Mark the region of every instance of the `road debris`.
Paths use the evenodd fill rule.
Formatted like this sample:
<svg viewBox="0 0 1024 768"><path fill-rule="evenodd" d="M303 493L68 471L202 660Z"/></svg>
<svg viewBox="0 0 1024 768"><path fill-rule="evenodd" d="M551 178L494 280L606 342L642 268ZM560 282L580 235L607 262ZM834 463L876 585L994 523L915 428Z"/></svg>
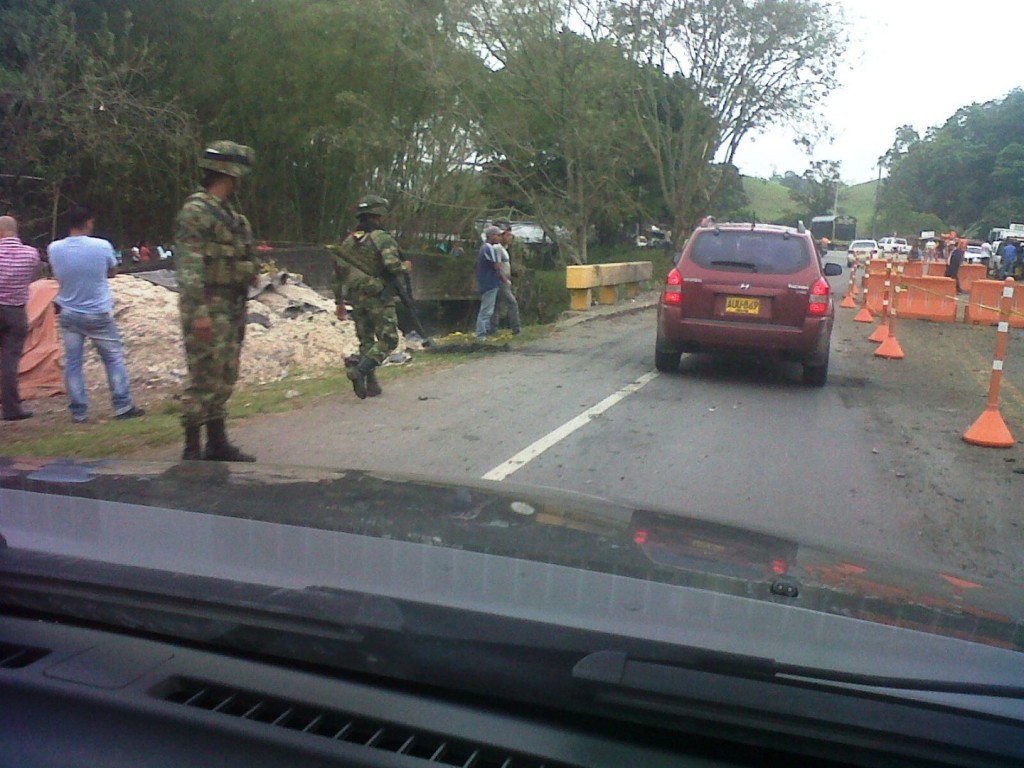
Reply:
<svg viewBox="0 0 1024 768"><path fill-rule="evenodd" d="M297 368L307 373L341 368L344 357L359 352L353 321L340 321L335 317L333 300L300 283L264 280L255 296L248 301L246 335L241 358L240 383L263 383L286 378ZM188 377L182 342L178 297L172 281L162 274L159 281L129 275L121 275L109 282L114 300L114 313L121 332L132 389L179 388ZM103 366L94 350L86 344L85 376L90 389L107 388ZM402 339L397 354L404 355L405 343Z"/></svg>

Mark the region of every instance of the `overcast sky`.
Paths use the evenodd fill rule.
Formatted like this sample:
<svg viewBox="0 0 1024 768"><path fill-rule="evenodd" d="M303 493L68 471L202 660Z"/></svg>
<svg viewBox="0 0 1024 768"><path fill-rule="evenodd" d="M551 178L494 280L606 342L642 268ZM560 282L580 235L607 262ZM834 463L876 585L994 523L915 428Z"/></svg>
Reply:
<svg viewBox="0 0 1024 768"><path fill-rule="evenodd" d="M747 138L736 154L736 163L742 174L767 178L775 172L804 172L812 160L840 160L842 180L853 185L878 177L877 159L892 145L897 127L911 123L922 136L928 127L941 124L961 106L1003 98L1013 87L1024 87L1024 3L1019 0L975 0L959 3L906 0L839 0L847 8L854 39L838 76L842 85L830 96L823 109L832 127L834 143L820 142L811 158L793 145L794 132L782 129Z"/></svg>

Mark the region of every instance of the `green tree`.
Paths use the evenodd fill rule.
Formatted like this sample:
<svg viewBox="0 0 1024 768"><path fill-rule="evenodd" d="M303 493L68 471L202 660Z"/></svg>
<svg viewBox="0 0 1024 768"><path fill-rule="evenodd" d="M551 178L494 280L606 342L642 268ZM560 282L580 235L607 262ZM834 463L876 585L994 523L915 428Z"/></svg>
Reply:
<svg viewBox="0 0 1024 768"><path fill-rule="evenodd" d="M682 235L698 219L724 176L710 172L715 157L729 167L745 137L773 125L788 124L802 131L804 143L810 144L825 132L815 107L836 86L836 70L848 40L843 12L836 3L802 0L631 0L603 3L609 32L646 72L653 69L685 87L686 93L675 97L684 119L661 121L656 89L644 89L644 106L634 111L642 125L657 126L660 140L646 142L665 178L673 180L665 194L678 232ZM678 150L666 153L665 146L673 146Z"/></svg>
<svg viewBox="0 0 1024 768"><path fill-rule="evenodd" d="M38 231L47 220L50 237L56 236L57 216L64 201L91 203L101 208L104 231L135 238L166 231L164 225L194 146L194 125L176 103L149 92L146 81L155 71L146 43L130 40L133 31L130 15L122 16L117 26L103 18L92 32L79 33L76 16L67 2L32 1L0 10L0 27L10 33L0 51L0 142L5 147L0 166L5 201Z"/></svg>
<svg viewBox="0 0 1024 768"><path fill-rule="evenodd" d="M631 68L613 42L570 28L579 25L587 5L574 0L507 0L503 3L467 2L461 11L466 22L455 41L463 50L476 50L489 67L483 80L458 81L459 101L465 124L475 133L479 156L495 189L505 190L503 197L521 200L524 208L543 225L567 260L586 263L588 243L595 225L610 218L622 223L635 205L630 186L637 142L624 98Z"/></svg>
<svg viewBox="0 0 1024 768"><path fill-rule="evenodd" d="M1021 127L1024 123L1024 91L1016 89L1000 100L962 107L943 124L932 128L918 141L907 141L898 136L893 148L882 158L890 170L880 192L880 213L884 222L921 213L930 214L962 231L982 236L993 226L1006 226L1010 217L1024 211L1024 185L1021 180L1024 169L1024 148L1021 141Z"/></svg>
<svg viewBox="0 0 1024 768"><path fill-rule="evenodd" d="M841 185L839 174L839 161L814 161L801 177L802 184L789 188L789 196L799 207L798 213L809 222L812 217L829 213L836 216L835 204Z"/></svg>

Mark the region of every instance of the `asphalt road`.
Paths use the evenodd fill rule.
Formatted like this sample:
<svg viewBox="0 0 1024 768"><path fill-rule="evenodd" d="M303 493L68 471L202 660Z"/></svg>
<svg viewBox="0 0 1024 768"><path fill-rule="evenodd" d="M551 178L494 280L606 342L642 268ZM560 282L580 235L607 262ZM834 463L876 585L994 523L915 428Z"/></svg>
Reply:
<svg viewBox="0 0 1024 768"><path fill-rule="evenodd" d="M798 365L704 356L685 356L677 374L657 374L653 368L654 308L567 328L517 351L469 356L463 365L390 381L384 397L359 402L349 390L289 413L251 419L232 428L233 439L263 462L387 470L453 479L486 479L569 490L739 524L819 544L893 553L915 562L959 568L985 576L1021 577L1017 502L1024 475L994 474L1008 458L963 445L958 435L981 411L984 389L970 384L953 419L942 391L932 392L929 383L935 372L908 363L873 359L865 327L852 322L853 311L837 310L829 384L823 389L803 387ZM920 407L925 389L937 400L929 409ZM833 278L834 290L844 290L848 277Z"/></svg>

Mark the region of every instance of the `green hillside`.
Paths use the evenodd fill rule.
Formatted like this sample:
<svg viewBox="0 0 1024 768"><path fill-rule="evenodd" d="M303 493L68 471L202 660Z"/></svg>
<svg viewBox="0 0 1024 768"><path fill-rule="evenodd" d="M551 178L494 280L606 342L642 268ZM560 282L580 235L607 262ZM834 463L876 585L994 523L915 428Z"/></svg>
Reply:
<svg viewBox="0 0 1024 768"><path fill-rule="evenodd" d="M750 201L749 207L757 221L771 222L795 217L793 213L795 205L789 195L787 188L773 181L752 177L743 176L742 181L744 190Z"/></svg>
<svg viewBox="0 0 1024 768"><path fill-rule="evenodd" d="M858 218L858 234L865 237L870 236L871 223L874 212L875 198L875 192L878 182L870 181L850 187L845 187L840 191L839 206L840 212Z"/></svg>
<svg viewBox="0 0 1024 768"><path fill-rule="evenodd" d="M800 217L795 211L796 205L789 195L788 188L771 180L742 176L743 187L750 201L748 209L758 221L772 222L777 221L786 222ZM858 221L858 234L864 236L870 235L872 217L874 213L876 181L871 181L849 187L843 186L840 191L838 207L840 213L856 217Z"/></svg>

